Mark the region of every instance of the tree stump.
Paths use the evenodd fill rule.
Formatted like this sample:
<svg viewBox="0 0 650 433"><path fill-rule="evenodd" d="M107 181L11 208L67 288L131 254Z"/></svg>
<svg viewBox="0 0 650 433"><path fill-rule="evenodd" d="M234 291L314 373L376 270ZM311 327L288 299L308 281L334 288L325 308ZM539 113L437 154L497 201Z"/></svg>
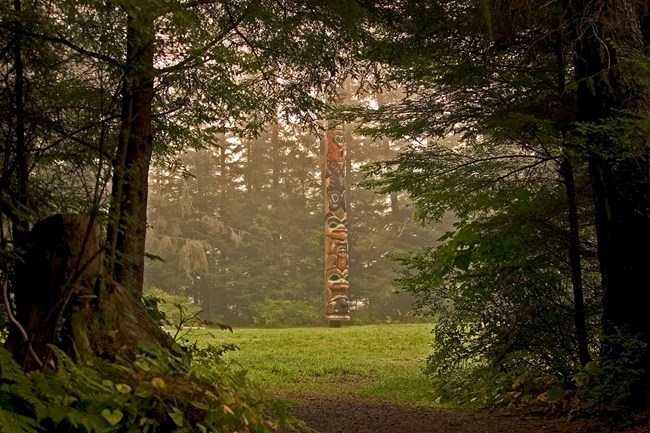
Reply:
<svg viewBox="0 0 650 433"><path fill-rule="evenodd" d="M16 319L20 326L13 324L6 345L27 371L39 368L50 360L52 351L49 345L55 345L73 357L86 358L97 356L110 359L116 358L131 359L135 357L138 341L155 342L168 349L175 348L174 342L147 314L139 301L135 299L129 291L114 281L105 268L103 238L101 229L89 216L77 215L55 215L37 223L29 234L27 254L19 276L15 293Z"/></svg>

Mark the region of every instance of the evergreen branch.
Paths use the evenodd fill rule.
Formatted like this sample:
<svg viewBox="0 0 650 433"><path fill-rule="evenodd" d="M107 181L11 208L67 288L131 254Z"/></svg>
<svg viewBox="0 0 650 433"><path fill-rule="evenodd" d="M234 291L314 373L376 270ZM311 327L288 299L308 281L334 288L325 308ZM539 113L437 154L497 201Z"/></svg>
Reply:
<svg viewBox="0 0 650 433"><path fill-rule="evenodd" d="M483 163L496 161L506 159L510 159L525 158L538 160L534 164L525 166L521 169L523 170L529 167L533 167L553 159L546 157L534 155L517 155L510 154L506 155L501 155L482 158L473 158L466 162L454 165L453 167L432 174L435 176L442 176L450 174L459 170ZM453 156L469 158L469 156L456 153L457 152L450 152ZM388 161L391 162L400 162L399 161Z"/></svg>
<svg viewBox="0 0 650 433"><path fill-rule="evenodd" d="M216 0L193 0L195 1L191 1L184 3L181 4L181 7L188 9L199 6L210 5L215 4L220 2Z"/></svg>
<svg viewBox="0 0 650 433"><path fill-rule="evenodd" d="M233 30L237 35L241 37L245 44L250 48L252 53L256 60L261 64L264 62L260 62L261 57L258 53L258 51L253 43L249 40L247 36L242 33L239 29L239 22L234 22L232 13L228 7L225 7L230 20L233 25ZM264 68L261 68L260 71L265 82L272 83Z"/></svg>
<svg viewBox="0 0 650 433"><path fill-rule="evenodd" d="M484 182L480 182L478 186L467 191L468 192L474 192L479 190L489 185L497 184L501 181L506 179L511 176L518 173L531 169L548 161L547 159L542 159L534 163L513 169L502 175L496 178L489 181Z"/></svg>
<svg viewBox="0 0 650 433"><path fill-rule="evenodd" d="M88 50L62 37L54 36L50 36L29 31L23 28L20 32L26 36L28 36L40 40L64 45L76 52L85 56L99 60L101 60L109 64L117 67L121 69L125 69L125 65L113 58L104 54Z"/></svg>
<svg viewBox="0 0 650 433"><path fill-rule="evenodd" d="M197 60L209 50L220 42L232 31L236 29L238 25L242 22L247 15L247 11L245 11L236 19L231 19L230 25L224 29L211 41L193 54L189 56L185 59L171 66L161 69L157 69L157 73L167 73L180 70ZM208 4L215 2L193 2L191 3Z"/></svg>

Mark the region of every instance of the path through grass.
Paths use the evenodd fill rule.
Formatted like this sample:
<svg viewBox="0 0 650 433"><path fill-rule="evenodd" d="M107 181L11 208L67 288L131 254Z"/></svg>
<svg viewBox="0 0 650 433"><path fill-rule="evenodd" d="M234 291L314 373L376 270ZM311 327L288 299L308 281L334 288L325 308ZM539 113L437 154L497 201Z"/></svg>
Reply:
<svg viewBox="0 0 650 433"><path fill-rule="evenodd" d="M430 351L431 326L426 324L391 324L389 325L353 326L337 328L235 329L233 333L213 330L192 331L191 338L196 337L200 343L223 344L236 344L240 350L227 353L224 358L240 365L249 371L249 377L271 391L281 395L319 395L331 397L338 395L376 397L399 402L430 404L429 381L421 372Z"/></svg>

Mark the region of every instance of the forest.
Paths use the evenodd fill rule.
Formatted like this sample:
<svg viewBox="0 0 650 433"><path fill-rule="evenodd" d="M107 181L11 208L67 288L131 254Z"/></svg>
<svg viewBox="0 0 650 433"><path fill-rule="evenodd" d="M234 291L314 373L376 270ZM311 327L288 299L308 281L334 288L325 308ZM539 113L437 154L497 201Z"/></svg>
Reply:
<svg viewBox="0 0 650 433"><path fill-rule="evenodd" d="M336 316L348 326L403 322L432 323L431 345L423 373L447 404L472 405L479 389L483 406L534 409L543 404L570 416L603 417L632 424L646 420L650 402L650 326L644 294L650 282L650 3L646 0L335 0L294 2L287 0L6 0L0 5L0 281L4 308L0 309L0 427L6 432L277 431L301 428L281 400L258 389L242 372L229 369L222 360L232 345L200 345L176 338L183 326L211 327L229 332L235 327L324 327Z"/></svg>

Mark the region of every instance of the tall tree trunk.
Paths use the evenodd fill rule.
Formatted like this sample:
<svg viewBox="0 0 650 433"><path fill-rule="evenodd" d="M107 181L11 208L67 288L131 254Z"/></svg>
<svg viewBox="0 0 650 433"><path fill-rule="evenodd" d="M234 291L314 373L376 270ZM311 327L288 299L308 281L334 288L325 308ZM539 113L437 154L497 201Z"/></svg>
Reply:
<svg viewBox="0 0 650 433"><path fill-rule="evenodd" d="M571 277L573 293L573 315L579 359L582 367L591 361L587 328L584 300L580 242L579 217L577 199L574 164L570 156L567 139L570 119L561 119L560 127L562 138L562 142L565 148L564 155L560 165L560 173L563 178L567 200L567 208L569 227L568 253L571 272ZM556 58L558 99L559 97L563 107L570 107L570 103L567 99L566 85L567 81L567 66L565 60L565 40L558 24L554 42L554 49Z"/></svg>
<svg viewBox="0 0 650 433"><path fill-rule="evenodd" d="M649 74L622 56L641 58L645 49L636 2L632 0L612 0L595 2L584 0L566 0L575 37L575 69L578 85L577 104L578 120L589 128L586 135L589 161L589 170L595 203L598 250L604 295L604 327L603 358L606 365L611 365L614 378L622 386L629 386L629 394L623 403L634 409L647 406L650 401L650 324L647 305L643 302L650 278L650 255L647 250L650 243L650 213L649 150L644 137L636 137L632 130L633 120L628 112L647 119L649 111L648 86L643 84ZM635 340L646 345L629 354L630 343Z"/></svg>
<svg viewBox="0 0 650 433"><path fill-rule="evenodd" d="M108 232L108 261L112 269L115 280L129 289L136 298L141 297L143 281L148 187L148 175L152 152L152 104L154 84L154 15L145 9L133 6L128 8L127 43L127 66L123 80L122 93L123 100L121 118L122 126L116 154L113 164L113 180Z"/></svg>
<svg viewBox="0 0 650 433"><path fill-rule="evenodd" d="M227 170L227 161L226 148L228 144L225 135L220 135L217 141L218 145L218 155L215 159L215 163L217 164L218 173L218 185L220 189L220 193L222 193L226 190L226 186L228 181Z"/></svg>
<svg viewBox="0 0 650 433"><path fill-rule="evenodd" d="M574 303L573 308L573 314L578 350L578 354L581 365L585 366L591 359L587 329L583 291L581 258L580 245L579 220L576 190L573 165L568 157L564 157L561 168L561 172L564 179L564 183L567 197L569 228L569 249L568 251L570 264Z"/></svg>
<svg viewBox="0 0 650 433"><path fill-rule="evenodd" d="M24 70L20 24L16 21L13 38L14 74L15 72L14 91L15 117L16 121L15 128L15 144L14 148L15 154L15 185L11 188L12 208L11 214L12 226L12 235L14 251L20 256L26 248L26 238L29 227L27 215L28 209L28 185L29 171L25 124L25 97ZM14 0L14 8L16 15L20 17L22 10L22 0Z"/></svg>
<svg viewBox="0 0 650 433"><path fill-rule="evenodd" d="M273 122L271 131L272 153L272 191L279 191L279 182L282 163L282 159L280 153L280 147L279 126L277 122Z"/></svg>

